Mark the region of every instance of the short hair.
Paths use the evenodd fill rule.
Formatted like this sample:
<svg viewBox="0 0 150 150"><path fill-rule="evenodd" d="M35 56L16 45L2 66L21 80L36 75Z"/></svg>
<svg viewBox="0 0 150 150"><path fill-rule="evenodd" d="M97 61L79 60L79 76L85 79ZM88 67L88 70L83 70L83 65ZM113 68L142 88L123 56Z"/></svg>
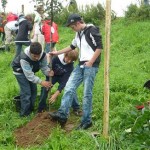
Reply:
<svg viewBox="0 0 150 150"><path fill-rule="evenodd" d="M42 47L40 43L38 42L35 42L31 43L30 47L30 51L32 54L36 54L37 55L41 54L42 50Z"/></svg>
<svg viewBox="0 0 150 150"><path fill-rule="evenodd" d="M70 51L66 53L65 53L64 57L67 57L73 61L76 61L78 57L78 51L76 50L72 50Z"/></svg>
<svg viewBox="0 0 150 150"><path fill-rule="evenodd" d="M26 15L25 18L26 19L31 22L33 22L33 19L31 15Z"/></svg>

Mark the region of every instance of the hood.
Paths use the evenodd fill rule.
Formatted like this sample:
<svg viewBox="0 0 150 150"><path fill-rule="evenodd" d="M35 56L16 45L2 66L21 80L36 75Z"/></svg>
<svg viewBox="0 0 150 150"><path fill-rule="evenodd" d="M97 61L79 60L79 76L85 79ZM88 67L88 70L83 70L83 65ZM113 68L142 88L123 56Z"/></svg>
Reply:
<svg viewBox="0 0 150 150"><path fill-rule="evenodd" d="M18 21L19 24L25 20L27 19L23 18L19 18Z"/></svg>
<svg viewBox="0 0 150 150"><path fill-rule="evenodd" d="M30 52L30 47L29 45L26 49L25 47L24 53L32 60L32 58ZM40 55L39 61L40 60L43 54L43 50Z"/></svg>

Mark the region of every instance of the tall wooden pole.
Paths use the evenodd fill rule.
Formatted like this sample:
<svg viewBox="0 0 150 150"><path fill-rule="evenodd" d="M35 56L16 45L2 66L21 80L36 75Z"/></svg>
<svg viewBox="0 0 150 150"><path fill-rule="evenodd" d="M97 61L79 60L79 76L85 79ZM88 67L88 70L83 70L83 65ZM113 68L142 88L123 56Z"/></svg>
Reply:
<svg viewBox="0 0 150 150"><path fill-rule="evenodd" d="M104 109L103 120L103 136L106 138L108 138L109 124L109 70L110 54L110 35L111 19L111 0L106 0L106 8L105 25L105 41L104 58L104 107L103 111Z"/></svg>
<svg viewBox="0 0 150 150"><path fill-rule="evenodd" d="M54 51L53 50L53 40L52 42L53 36L52 30L53 24L53 16L54 18L53 14L54 16L53 11L53 0L51 0L50 6L51 8L51 17L50 30L50 52ZM52 69L52 58L50 57L49 56L48 65L50 69L51 71ZM51 87L49 90L49 99L51 95ZM52 84L52 78L50 75L49 80ZM49 113L50 111L50 102L49 104Z"/></svg>
<svg viewBox="0 0 150 150"><path fill-rule="evenodd" d="M21 5L22 9L22 13L24 14L24 5Z"/></svg>

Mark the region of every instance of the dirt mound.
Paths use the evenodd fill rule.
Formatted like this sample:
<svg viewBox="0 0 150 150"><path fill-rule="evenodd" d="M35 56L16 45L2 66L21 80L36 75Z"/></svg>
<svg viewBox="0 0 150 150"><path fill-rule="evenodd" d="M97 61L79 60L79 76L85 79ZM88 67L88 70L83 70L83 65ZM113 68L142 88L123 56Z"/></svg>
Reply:
<svg viewBox="0 0 150 150"><path fill-rule="evenodd" d="M34 145L38 145L42 144L43 141L48 138L48 137L51 133L51 130L57 126L58 125L57 122L52 121L49 117L48 112L43 112L38 114L28 123L24 126L17 129L16 130L14 133L16 140L16 145L20 146L21 147L26 147ZM70 132L74 127L75 122L68 120L66 126L65 124L64 130L66 130L66 132Z"/></svg>

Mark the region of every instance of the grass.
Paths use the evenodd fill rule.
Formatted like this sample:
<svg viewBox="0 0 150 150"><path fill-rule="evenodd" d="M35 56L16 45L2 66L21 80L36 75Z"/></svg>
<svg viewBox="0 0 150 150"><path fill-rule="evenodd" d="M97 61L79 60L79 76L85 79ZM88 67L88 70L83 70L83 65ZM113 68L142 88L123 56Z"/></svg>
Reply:
<svg viewBox="0 0 150 150"><path fill-rule="evenodd" d="M135 109L135 105L140 105L149 100L150 101L149 90L142 88L145 82L150 79L150 58L149 60L150 52L150 36L149 32L150 30L149 21L143 22L129 22L122 19L120 20L116 20L112 22L111 31L111 40L110 63L110 107L109 140L104 139L102 135L103 106L104 84L104 64L103 60L104 54L102 51L102 60L99 71L95 80L95 83L93 91L93 111L92 115L93 121L93 127L85 131L72 131L68 136L60 129L55 129L47 140L41 146L28 148L31 150L46 150L50 149L55 150L94 150L98 149L103 150L125 150L145 150L150 149L150 143L146 139L150 138L148 134L145 134L150 131L149 123L147 130L143 126L147 120L146 114L150 114L148 109L144 115ZM0 52L0 79L1 77L0 95L0 149L21 149L16 147L13 132L16 128L31 120L34 115L29 118L20 119L18 113L15 112L15 108L12 99L17 94L19 89L15 78L12 73L11 64L14 54L14 47L13 45L10 52ZM65 47L70 44L74 34L69 28L59 27L60 40L56 47L58 50ZM138 120L138 126L134 127L134 131L126 134L125 129L132 128L139 116L144 119ZM82 105L83 86L81 85L78 90L78 96ZM93 138L90 134L93 131L98 131L101 135ZM61 95L54 106L56 109L60 106ZM104 42L104 25L101 28ZM38 74L44 79L41 73Z"/></svg>

